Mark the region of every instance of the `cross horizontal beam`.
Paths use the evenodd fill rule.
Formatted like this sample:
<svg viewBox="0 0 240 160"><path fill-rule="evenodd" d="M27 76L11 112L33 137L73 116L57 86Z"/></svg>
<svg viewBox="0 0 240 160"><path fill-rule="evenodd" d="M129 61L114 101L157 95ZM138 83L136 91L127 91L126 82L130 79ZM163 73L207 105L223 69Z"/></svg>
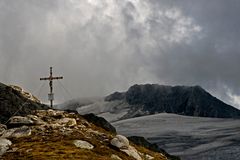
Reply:
<svg viewBox="0 0 240 160"><path fill-rule="evenodd" d="M63 79L63 77L47 77L43 78L40 78L40 80L52 80Z"/></svg>

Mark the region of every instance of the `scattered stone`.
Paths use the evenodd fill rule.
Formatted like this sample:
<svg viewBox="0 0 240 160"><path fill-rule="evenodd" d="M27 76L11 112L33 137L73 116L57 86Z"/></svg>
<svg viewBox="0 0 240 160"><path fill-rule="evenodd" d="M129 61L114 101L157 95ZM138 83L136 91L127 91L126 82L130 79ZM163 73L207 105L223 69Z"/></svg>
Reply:
<svg viewBox="0 0 240 160"><path fill-rule="evenodd" d="M73 142L76 147L83 149L89 149L90 150L94 148L94 146L88 142L80 140L74 140Z"/></svg>
<svg viewBox="0 0 240 160"><path fill-rule="evenodd" d="M2 135L7 128L7 126L2 124L0 124L0 137Z"/></svg>
<svg viewBox="0 0 240 160"><path fill-rule="evenodd" d="M12 142L4 138L0 138L0 157L7 151L12 144Z"/></svg>
<svg viewBox="0 0 240 160"><path fill-rule="evenodd" d="M31 135L31 129L29 127L25 126L18 128L13 132L14 133L10 136L13 137L18 138L22 137L26 137Z"/></svg>
<svg viewBox="0 0 240 160"><path fill-rule="evenodd" d="M14 129L9 129L4 131L1 137L3 138L7 138L11 137L11 135L15 132L16 128L12 128Z"/></svg>
<svg viewBox="0 0 240 160"><path fill-rule="evenodd" d="M136 159L137 160L142 160L141 156L138 154L138 152L134 147L130 146L126 149L119 149L124 152L128 155Z"/></svg>
<svg viewBox="0 0 240 160"><path fill-rule="evenodd" d="M65 111L56 110L51 109L47 110L47 116L55 117L60 116L62 116L63 118L64 112Z"/></svg>
<svg viewBox="0 0 240 160"><path fill-rule="evenodd" d="M19 128L14 128L6 130L3 134L2 137L5 138L13 138L11 137L17 138L29 136L31 135L31 130L30 128L26 126L23 126Z"/></svg>
<svg viewBox="0 0 240 160"><path fill-rule="evenodd" d="M57 123L59 123L61 125L65 125L69 127L71 127L77 125L77 123L75 119L73 118L64 118L57 121Z"/></svg>
<svg viewBox="0 0 240 160"><path fill-rule="evenodd" d="M33 121L33 123L37 125L40 125L47 124L37 116L35 115L27 115L28 118Z"/></svg>
<svg viewBox="0 0 240 160"><path fill-rule="evenodd" d="M8 124L7 123L8 128L14 128L24 126L22 125L29 126L34 124L34 122L32 120L27 117L17 116L13 116L15 117L10 118L10 120Z"/></svg>
<svg viewBox="0 0 240 160"><path fill-rule="evenodd" d="M139 155L137 150L133 147L129 145L129 141L128 140L125 136L119 135L116 136L116 137L111 140L111 145L112 145L118 148L123 152L124 152L128 155L136 159L137 160L142 160L141 156Z"/></svg>
<svg viewBox="0 0 240 160"><path fill-rule="evenodd" d="M111 140L111 144L116 147L120 149L128 149L129 145L129 141L128 140L125 136L119 135L116 136L116 137Z"/></svg>
<svg viewBox="0 0 240 160"><path fill-rule="evenodd" d="M122 160L120 157L114 154L112 154L111 157L112 160Z"/></svg>

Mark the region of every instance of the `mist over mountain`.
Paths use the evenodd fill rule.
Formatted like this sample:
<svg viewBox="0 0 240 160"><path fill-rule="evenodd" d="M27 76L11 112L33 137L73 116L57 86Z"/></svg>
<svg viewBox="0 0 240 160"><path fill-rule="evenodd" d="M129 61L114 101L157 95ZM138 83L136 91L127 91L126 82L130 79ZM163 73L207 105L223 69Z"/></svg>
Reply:
<svg viewBox="0 0 240 160"><path fill-rule="evenodd" d="M77 110L80 114L94 113L104 117L110 121L114 121L122 119L126 119L130 118L156 114L159 113L172 113L182 115L200 117L228 118L240 118L240 110L237 109L225 103L213 96L201 87L199 86L167 86L155 84L147 84L143 85L134 85L125 92L116 92L104 98L105 99L84 106L80 104ZM71 103L68 107L71 108L82 102L75 101L75 103ZM67 106L63 107L67 108Z"/></svg>
<svg viewBox="0 0 240 160"><path fill-rule="evenodd" d="M105 100L108 101L122 100L126 101L130 105L132 105L134 110L141 110L143 114L152 114L165 112L168 113L173 113L190 116L205 117L228 118L240 118L240 110L228 105L214 97L202 88L199 86L194 86L190 87L184 86L168 86L153 84L147 84L145 85L135 85L129 88L128 92L122 93L116 92L106 97ZM140 115L134 115L137 116L141 116L141 112Z"/></svg>

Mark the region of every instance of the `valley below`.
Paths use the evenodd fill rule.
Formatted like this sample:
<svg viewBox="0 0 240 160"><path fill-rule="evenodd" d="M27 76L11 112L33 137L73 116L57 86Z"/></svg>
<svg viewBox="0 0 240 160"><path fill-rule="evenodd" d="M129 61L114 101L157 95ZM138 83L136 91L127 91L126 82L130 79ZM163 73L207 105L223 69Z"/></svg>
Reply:
<svg viewBox="0 0 240 160"><path fill-rule="evenodd" d="M237 160L240 156L240 120L230 119L209 118L193 117L177 115L173 114L161 113L154 115L146 116L122 120L112 123L116 128L119 133L128 136L134 136L132 135L142 136L146 137L149 141L153 143L157 143L160 148L164 148L168 153L179 156L184 160Z"/></svg>

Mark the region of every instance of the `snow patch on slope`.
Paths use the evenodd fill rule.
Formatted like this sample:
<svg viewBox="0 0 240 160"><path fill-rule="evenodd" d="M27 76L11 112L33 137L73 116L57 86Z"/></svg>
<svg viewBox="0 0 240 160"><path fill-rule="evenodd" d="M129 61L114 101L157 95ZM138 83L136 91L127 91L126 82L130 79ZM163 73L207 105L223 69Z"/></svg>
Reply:
<svg viewBox="0 0 240 160"><path fill-rule="evenodd" d="M109 102L103 100L95 103L77 108L78 113L80 114L84 114L93 113L101 117L104 117L107 121L111 122L116 121L120 119L130 111L130 107L132 106L128 105L125 101L120 100Z"/></svg>

